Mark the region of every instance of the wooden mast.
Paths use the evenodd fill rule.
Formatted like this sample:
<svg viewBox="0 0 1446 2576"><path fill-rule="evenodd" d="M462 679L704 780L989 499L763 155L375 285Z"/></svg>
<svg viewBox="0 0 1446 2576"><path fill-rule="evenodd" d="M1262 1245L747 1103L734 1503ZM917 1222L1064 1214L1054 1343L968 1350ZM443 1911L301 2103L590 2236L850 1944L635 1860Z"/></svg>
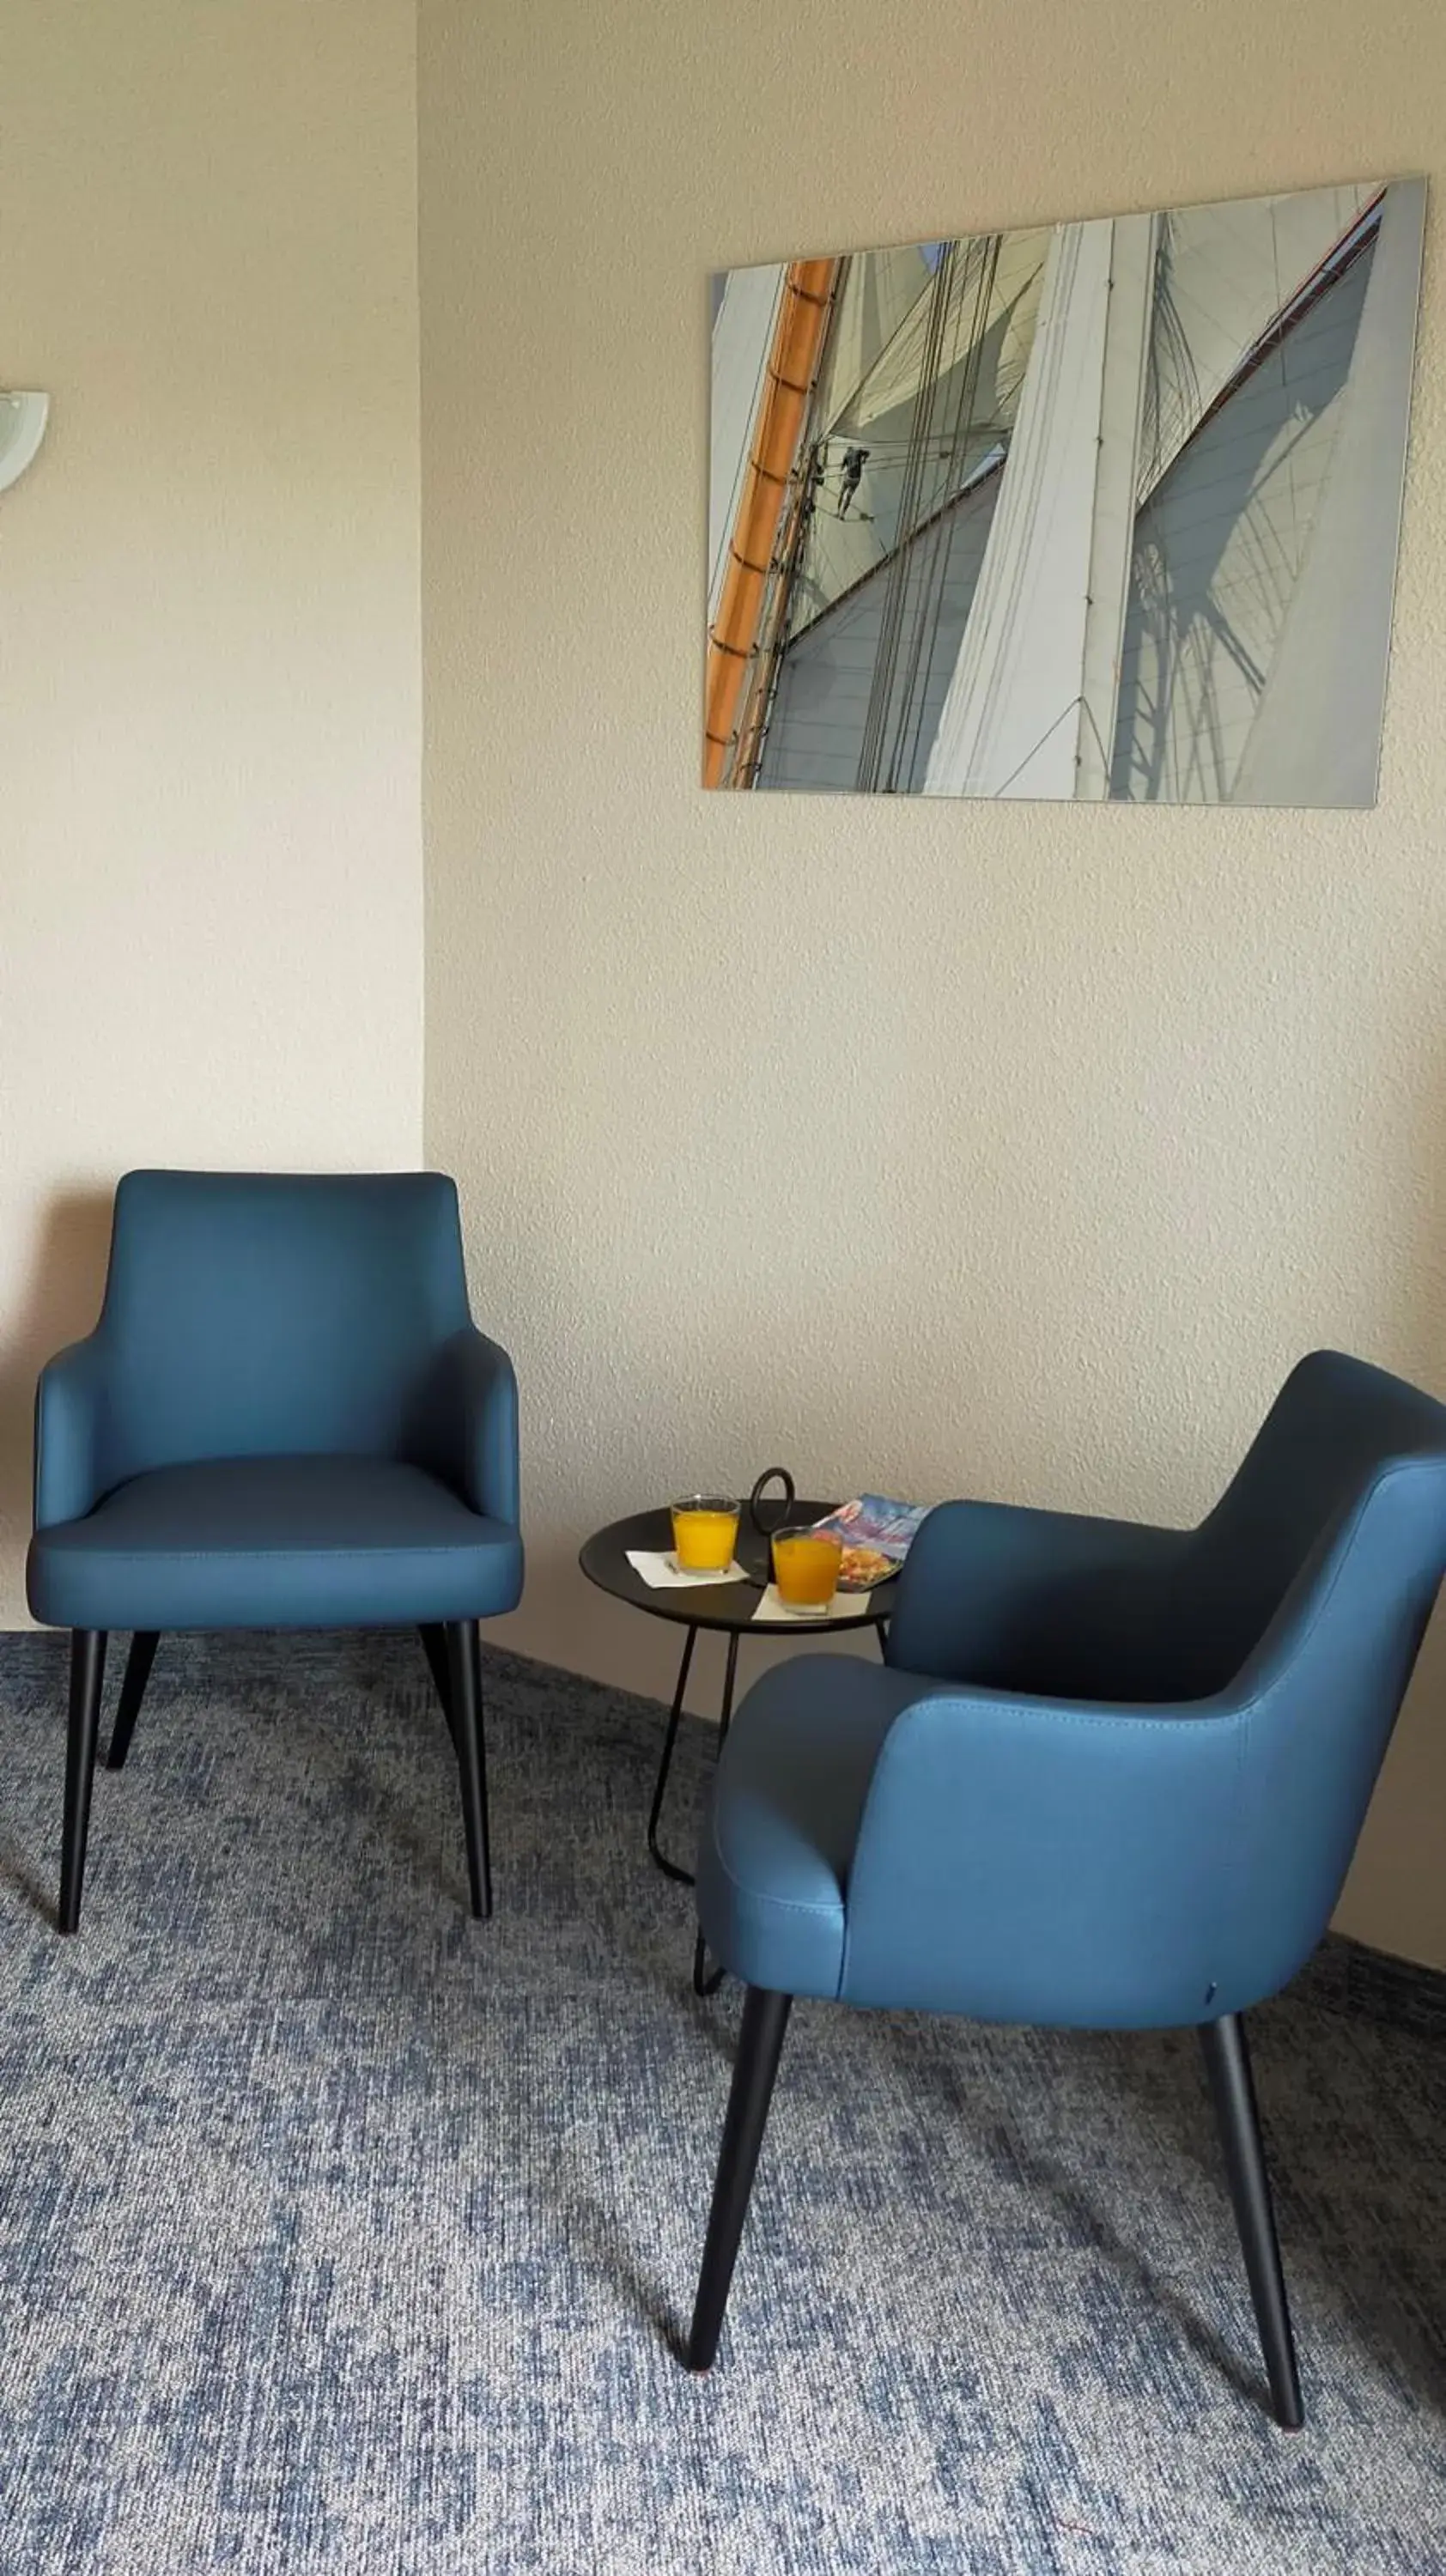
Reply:
<svg viewBox="0 0 1446 2576"><path fill-rule="evenodd" d="M788 266L748 462L744 474L716 616L709 636L706 673L705 786L721 785L749 665L756 647L760 615L784 506L822 350L838 264L833 258L795 262Z"/></svg>

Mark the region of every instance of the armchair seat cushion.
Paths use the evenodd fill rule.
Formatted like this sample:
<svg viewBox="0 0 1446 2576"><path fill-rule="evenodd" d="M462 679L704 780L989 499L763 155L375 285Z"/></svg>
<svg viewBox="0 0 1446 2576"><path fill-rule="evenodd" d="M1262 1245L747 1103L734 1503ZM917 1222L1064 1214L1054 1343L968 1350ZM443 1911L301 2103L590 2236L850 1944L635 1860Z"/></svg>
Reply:
<svg viewBox="0 0 1446 2576"><path fill-rule="evenodd" d="M742 1980L799 1995L836 1997L844 1971L847 1882L864 1803L883 1740L898 1711L921 1696L920 1678L836 1655L801 1657L768 1673L749 1691L731 1730L699 1853L698 1882L699 1919L710 1947Z"/></svg>
<svg viewBox="0 0 1446 2576"><path fill-rule="evenodd" d="M101 1630L428 1624L489 1616L515 1607L522 1586L522 1547L516 1528L477 1514L436 1478L415 1466L369 1456L311 1455L213 1460L154 1469L118 1486L87 1515L37 1531L30 1552L28 1587L32 1613L45 1624Z"/></svg>

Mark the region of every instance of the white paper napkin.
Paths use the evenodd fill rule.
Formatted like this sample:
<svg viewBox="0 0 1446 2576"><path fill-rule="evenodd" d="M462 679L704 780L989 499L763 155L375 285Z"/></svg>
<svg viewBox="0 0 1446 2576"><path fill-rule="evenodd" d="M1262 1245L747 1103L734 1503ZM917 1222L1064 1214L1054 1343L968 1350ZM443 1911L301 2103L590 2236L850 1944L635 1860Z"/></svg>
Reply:
<svg viewBox="0 0 1446 2576"><path fill-rule="evenodd" d="M769 1583L752 1615L753 1620L784 1624L796 1624L802 1627L823 1625L826 1620L860 1617L866 1614L870 1605L869 1593L836 1592L826 1612L820 1613L785 1603L781 1598L775 1585Z"/></svg>
<svg viewBox="0 0 1446 2576"><path fill-rule="evenodd" d="M694 1588L748 1580L745 1571L735 1560L724 1572L709 1571L699 1573L679 1570L671 1553L629 1549L625 1551L628 1561L644 1582L652 1588Z"/></svg>

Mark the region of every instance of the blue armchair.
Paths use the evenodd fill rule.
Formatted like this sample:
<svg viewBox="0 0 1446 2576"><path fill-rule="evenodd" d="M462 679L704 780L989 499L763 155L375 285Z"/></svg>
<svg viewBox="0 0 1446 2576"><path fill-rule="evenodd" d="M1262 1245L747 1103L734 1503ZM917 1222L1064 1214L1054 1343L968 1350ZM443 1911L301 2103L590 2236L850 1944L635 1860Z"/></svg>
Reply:
<svg viewBox="0 0 1446 2576"><path fill-rule="evenodd" d="M470 1323L455 1184L440 1174L323 1177L133 1171L118 1184L104 1306L95 1332L45 1367L37 1396L34 1534L26 1570L29 1605L37 1620L73 1631L59 1923L72 1933L79 1919L107 1631L133 1632L107 1763L123 1764L162 1630L417 1625L457 1749L473 1913L492 1909L477 1620L515 1607L522 1585L516 1384L509 1357Z"/></svg>
<svg viewBox="0 0 1446 2576"><path fill-rule="evenodd" d="M697 1904L708 1947L748 1988L687 2359L698 2370L713 2362L790 2006L797 1995L1043 2026L1199 2028L1278 2421L1302 2422L1298 2375L1241 2015L1292 1977L1321 1936L1342 1883L1446 1562L1446 1407L1353 1358L1322 1351L1295 1368L1225 1495L1197 1530L1176 1531L966 1502L944 1504L925 1520L905 1566L883 1669L818 1655L773 1671L744 1700L722 1752L700 1854Z"/></svg>

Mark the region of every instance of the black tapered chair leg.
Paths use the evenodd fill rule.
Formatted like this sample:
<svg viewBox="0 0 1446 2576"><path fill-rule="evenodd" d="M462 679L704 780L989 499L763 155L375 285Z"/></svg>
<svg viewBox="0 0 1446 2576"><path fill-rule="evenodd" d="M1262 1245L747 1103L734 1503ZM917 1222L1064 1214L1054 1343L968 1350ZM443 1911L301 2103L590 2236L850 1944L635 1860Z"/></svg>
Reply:
<svg viewBox="0 0 1446 2576"><path fill-rule="evenodd" d="M715 2358L741 2235L744 2225L792 2001L786 1994L751 1986L746 1989L740 2035L686 2356L688 2369L706 2372Z"/></svg>
<svg viewBox="0 0 1446 2576"><path fill-rule="evenodd" d="M447 1633L442 1624L425 1624L418 1631L445 1720L455 1745L456 1733L449 1679Z"/></svg>
<svg viewBox="0 0 1446 2576"><path fill-rule="evenodd" d="M476 1619L447 1624L449 1694L455 1721L454 1734L458 1756L473 1916L484 1920L492 1913L492 1894L481 1679L480 1641Z"/></svg>
<svg viewBox="0 0 1446 2576"><path fill-rule="evenodd" d="M1258 2112L1243 2024L1233 2013L1199 2028L1227 2171L1227 2175L1261 2339L1274 2414L1283 2429L1297 2430L1305 2423L1299 2377Z"/></svg>
<svg viewBox="0 0 1446 2576"><path fill-rule="evenodd" d="M125 1763L159 1643L159 1632L134 1632L132 1637L105 1762L108 1769L118 1772Z"/></svg>
<svg viewBox="0 0 1446 2576"><path fill-rule="evenodd" d="M71 1642L68 1738L64 1801L59 1927L63 1934L75 1933L79 1921L105 1659L106 1631L73 1630Z"/></svg>

